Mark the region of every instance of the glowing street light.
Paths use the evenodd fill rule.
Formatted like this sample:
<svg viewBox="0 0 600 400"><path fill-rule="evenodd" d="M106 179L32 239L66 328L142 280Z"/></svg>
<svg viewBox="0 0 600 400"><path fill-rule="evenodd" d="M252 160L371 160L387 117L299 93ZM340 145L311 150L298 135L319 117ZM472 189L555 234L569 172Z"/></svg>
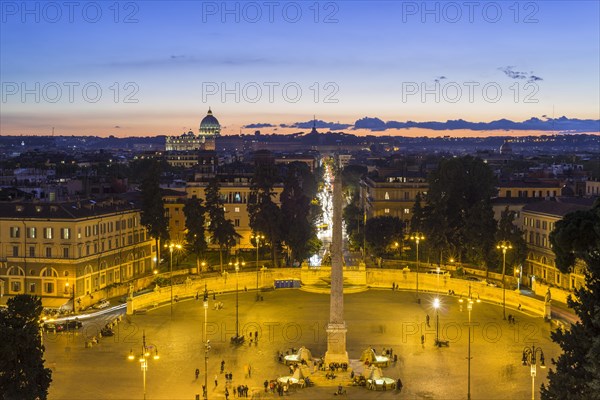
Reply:
<svg viewBox="0 0 600 400"><path fill-rule="evenodd" d="M436 346L440 347L439 334L439 312L440 302L439 298L436 297L433 302L433 306L436 311L436 337L435 342Z"/></svg>
<svg viewBox="0 0 600 400"><path fill-rule="evenodd" d="M260 298L259 291L259 265L258 267L259 261L259 251L260 241L265 239L265 236L257 233L252 235L251 238L255 240L256 246L256 298L257 302Z"/></svg>
<svg viewBox="0 0 600 400"><path fill-rule="evenodd" d="M419 232L415 232L410 236L410 240L411 240L415 241L416 245L416 259L417 265L416 286L416 292L417 302L420 303L419 294L419 268L420 264L419 261L419 245L420 241L425 240L425 236L423 234Z"/></svg>
<svg viewBox="0 0 600 400"><path fill-rule="evenodd" d="M471 358L472 360L471 353L471 313L473 306L475 302L480 303L479 295L476 300L473 299L471 291L471 284L469 284L469 289L468 296L466 300L467 301L468 317L468 358L467 356L468 364L468 387L467 400L471 400ZM461 294L461 298L458 299L461 304L464 301Z"/></svg>
<svg viewBox="0 0 600 400"><path fill-rule="evenodd" d="M533 344L531 348L525 347L522 354L522 366L530 366L530 370L532 381L532 392L531 399L535 400L535 385L536 367L537 359L536 357L539 353L540 366L542 369L546 368L544 355L543 350L539 347L536 348Z"/></svg>
<svg viewBox="0 0 600 400"><path fill-rule="evenodd" d="M171 297L170 304L170 313L172 318L173 310L173 279L172 281L173 273L173 253L174 249L178 249L179 251L182 247L181 244L176 244L171 242L168 246L164 246L169 248L170 254L170 293Z"/></svg>
<svg viewBox="0 0 600 400"><path fill-rule="evenodd" d="M158 360L159 356L157 347L153 345L146 345L146 339L144 331L143 335L142 352L137 356L139 360L143 376L143 396L144 400L146 399L146 373L148 369L148 360L152 352L154 352L152 357L154 360ZM131 361L137 357L134 354L133 349L131 349L128 358Z"/></svg>
<svg viewBox="0 0 600 400"><path fill-rule="evenodd" d="M506 311L505 284L505 280L506 258L506 251L512 249L512 245L509 241L505 241L503 240L498 243L496 247L497 247L497 249L502 251L503 257L502 281L503 291L503 319L507 320L506 319Z"/></svg>
<svg viewBox="0 0 600 400"><path fill-rule="evenodd" d="M230 262L229 265L235 267L236 277L236 336L231 341L238 344L243 342L244 338L239 336L239 273L240 266L246 266L244 261L240 262L237 258L235 263Z"/></svg>

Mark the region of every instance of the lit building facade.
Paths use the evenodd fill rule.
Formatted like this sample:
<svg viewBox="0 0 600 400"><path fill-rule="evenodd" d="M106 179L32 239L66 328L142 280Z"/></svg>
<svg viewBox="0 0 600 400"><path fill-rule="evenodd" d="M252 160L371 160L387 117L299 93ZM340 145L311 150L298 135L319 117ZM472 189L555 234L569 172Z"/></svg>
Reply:
<svg viewBox="0 0 600 400"><path fill-rule="evenodd" d="M571 274L563 274L556 267L555 256L550 244L549 236L558 221L571 212L588 209L589 207L578 204L563 203L555 201L542 201L526 205L521 210L520 219L524 237L527 244L528 251L523 273L525 283L531 283L531 276L537 281L569 290L581 287L584 283L584 265L578 261Z"/></svg>
<svg viewBox="0 0 600 400"><path fill-rule="evenodd" d="M179 136L169 136L166 138L165 149L168 152L174 151L179 152L188 152L200 150L215 150L215 139L220 136L221 130L220 124L216 117L212 114L210 107L207 114L202 120L199 127L199 134L195 135L190 129L190 131Z"/></svg>
<svg viewBox="0 0 600 400"><path fill-rule="evenodd" d="M395 216L409 223L412 216L412 209L415 203L417 195L420 193L424 203L424 198L428 190L428 185L426 177L416 174L405 173L400 176L389 176L384 178L378 179L367 177L361 181L361 201L365 208L367 218L371 218L381 216Z"/></svg>
<svg viewBox="0 0 600 400"><path fill-rule="evenodd" d="M112 199L100 202L86 201L62 203L8 202L0 203L0 285L5 300L9 296L26 293L41 296L45 307L59 307L74 299L76 309L94 302L102 296L102 291L114 285L121 285L140 277L151 274L155 255L154 242L140 223L140 209L129 201Z"/></svg>

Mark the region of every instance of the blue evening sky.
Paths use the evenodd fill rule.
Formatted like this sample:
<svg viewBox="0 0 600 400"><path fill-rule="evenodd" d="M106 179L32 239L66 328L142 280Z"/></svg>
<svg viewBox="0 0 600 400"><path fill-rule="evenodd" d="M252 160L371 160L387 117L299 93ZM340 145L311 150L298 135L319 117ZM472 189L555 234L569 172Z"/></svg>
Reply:
<svg viewBox="0 0 600 400"><path fill-rule="evenodd" d="M488 121L504 118L519 121L544 115L586 119L600 119L600 10L598 1L380 2L353 1L317 2L259 1L255 2L145 1L131 2L77 1L71 10L65 2L1 2L0 22L1 134L48 134L53 125L62 134L174 135L189 127L195 128L210 105L228 133L236 133L240 126L253 123L290 124L311 119L314 113L321 120L351 124L366 116L387 120L442 121L453 119Z"/></svg>

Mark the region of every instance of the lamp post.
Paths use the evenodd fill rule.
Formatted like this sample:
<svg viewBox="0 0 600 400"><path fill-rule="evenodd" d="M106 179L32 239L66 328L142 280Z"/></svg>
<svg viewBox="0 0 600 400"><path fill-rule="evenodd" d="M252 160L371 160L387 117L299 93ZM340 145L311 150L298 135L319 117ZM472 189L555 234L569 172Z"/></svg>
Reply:
<svg viewBox="0 0 600 400"><path fill-rule="evenodd" d="M239 273L240 265L245 267L245 262L243 261L240 263L236 256L236 262L234 263L230 262L229 265L233 265L235 267L236 277L236 336L232 339L235 343L239 343L243 341L243 338L240 338L239 331Z"/></svg>
<svg viewBox="0 0 600 400"><path fill-rule="evenodd" d="M419 260L419 245L420 241L425 240L425 236L421 233L419 232L415 232L410 236L410 240L411 240L415 241L416 245L416 259L417 265L416 286L416 292L417 302L420 303L419 294L419 265L420 267Z"/></svg>
<svg viewBox="0 0 600 400"><path fill-rule="evenodd" d="M536 357L539 353L540 367L542 368L546 368L544 355L543 350L539 347L536 348L534 344L530 347L525 347L522 354L522 366L530 366L530 370L532 381L532 387L531 399L535 400L535 385L536 367L537 359Z"/></svg>
<svg viewBox="0 0 600 400"><path fill-rule="evenodd" d="M481 302L478 295L476 300L473 299L471 291L471 284L469 284L469 289L467 301L468 317L468 358L467 356L468 364L468 385L467 400L471 400L471 358L472 360L471 353L471 312L473 307L473 303L476 301L477 303ZM458 302L463 303L462 295Z"/></svg>
<svg viewBox="0 0 600 400"><path fill-rule="evenodd" d="M506 258L506 254L507 250L512 249L512 244L508 241L503 240L498 243L496 247L500 250L502 251L503 257L502 281L503 291L503 319L506 320L506 309L505 286L505 278Z"/></svg>
<svg viewBox="0 0 600 400"><path fill-rule="evenodd" d="M69 298L70 297L72 301L72 312L74 313L76 312L75 299L75 287L74 283L72 287L71 288L68 280L65 284L65 289L66 287L67 294L70 294Z"/></svg>
<svg viewBox="0 0 600 400"><path fill-rule="evenodd" d="M203 302L204 312L204 324L203 337L203 341L205 348L205 357L204 368L205 374L204 383L203 398L208 399L207 393L208 391L208 381L207 379L208 375L207 370L208 360L208 356L210 348L210 342L207 338L207 322L208 300L208 292L207 287L205 282L204 298Z"/></svg>
<svg viewBox="0 0 600 400"><path fill-rule="evenodd" d="M435 308L436 312L436 336L435 343L439 348L439 312L440 302L439 298L436 297L433 302L433 307Z"/></svg>
<svg viewBox="0 0 600 400"><path fill-rule="evenodd" d="M170 253L170 298L171 296L170 303L170 314L172 318L173 312L173 283L172 279L173 275L173 253L174 249L180 249L183 247L179 244L171 243L168 246Z"/></svg>
<svg viewBox="0 0 600 400"><path fill-rule="evenodd" d="M258 267L259 261L259 251L260 241L265 239L264 235L259 234L255 234L250 237L255 240L256 246L256 296L256 300L257 302L260 298L259 291L259 265Z"/></svg>
<svg viewBox="0 0 600 400"><path fill-rule="evenodd" d="M143 337L142 349L141 353L138 357L140 364L143 376L143 396L144 400L146 399L146 374L148 367L148 359L152 351L154 351L153 360L159 360L158 349L153 345L146 345L145 331ZM135 356L132 349L128 357L129 360L134 360Z"/></svg>

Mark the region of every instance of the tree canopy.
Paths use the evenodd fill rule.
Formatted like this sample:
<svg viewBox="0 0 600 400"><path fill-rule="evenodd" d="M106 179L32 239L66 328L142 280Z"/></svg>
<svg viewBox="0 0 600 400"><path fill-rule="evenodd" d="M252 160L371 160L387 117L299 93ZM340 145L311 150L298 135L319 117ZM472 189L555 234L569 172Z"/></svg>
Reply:
<svg viewBox="0 0 600 400"><path fill-rule="evenodd" d="M600 200L590 210L571 213L556 223L555 228L549 238L556 256L556 264L559 270L564 273L571 271L578 258L585 263L585 285L575 289L574 297L569 296L568 303L580 319L568 329L559 328L551 334L552 340L561 346L563 353L556 359L551 360L556 370L550 369L548 376L548 386L542 385L541 394L543 400L575 400L600 399Z"/></svg>
<svg viewBox="0 0 600 400"><path fill-rule="evenodd" d="M39 321L42 310L41 298L25 294L19 294L7 301L7 309L0 310L0 361L0 386L3 399L9 400L32 399L46 399L48 395L48 389L52 380L50 369L44 367L44 353L45 349L42 344Z"/></svg>

